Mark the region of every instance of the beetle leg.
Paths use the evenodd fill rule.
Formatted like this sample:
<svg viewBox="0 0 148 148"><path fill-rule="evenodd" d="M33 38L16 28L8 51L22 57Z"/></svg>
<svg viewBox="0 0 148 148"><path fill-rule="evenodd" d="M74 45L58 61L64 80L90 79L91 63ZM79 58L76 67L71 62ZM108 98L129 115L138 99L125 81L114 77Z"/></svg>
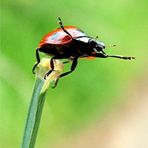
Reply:
<svg viewBox="0 0 148 148"><path fill-rule="evenodd" d="M50 64L51 70L50 70L45 74L44 79L46 79L46 78L54 69L54 61L52 61L56 58L54 57L52 57L50 61Z"/></svg>
<svg viewBox="0 0 148 148"><path fill-rule="evenodd" d="M58 77L56 80L57 81L55 81L53 86L51 87L54 88L57 86L59 79Z"/></svg>
<svg viewBox="0 0 148 148"><path fill-rule="evenodd" d="M120 59L129 60L135 59L135 57L125 56L113 55L107 55L107 57L120 58Z"/></svg>
<svg viewBox="0 0 148 148"><path fill-rule="evenodd" d="M37 61L32 70L33 74L35 74L35 71L34 73L35 69L40 62L39 51L38 47L36 50L36 57Z"/></svg>
<svg viewBox="0 0 148 148"><path fill-rule="evenodd" d="M64 32L70 36L71 38L72 40L73 38L69 32L65 29L62 23L62 21L60 17L58 17L60 26Z"/></svg>
<svg viewBox="0 0 148 148"><path fill-rule="evenodd" d="M67 75L73 72L75 69L77 65L78 57L74 57L71 67L71 70L60 75L59 77L62 77Z"/></svg>
<svg viewBox="0 0 148 148"><path fill-rule="evenodd" d="M77 62L78 58L76 56L73 60L72 67L71 65L71 70L60 75L56 80L53 87L51 88L55 88L57 85L59 81L59 77L60 78L69 74L73 72L75 69L77 65ZM64 64L68 62L70 61L66 61L65 63L64 61Z"/></svg>
<svg viewBox="0 0 148 148"><path fill-rule="evenodd" d="M107 55L104 53L95 53L92 55L90 55L94 57L105 58L111 57L116 58L127 60L131 60L136 58L134 57L129 57L116 55Z"/></svg>

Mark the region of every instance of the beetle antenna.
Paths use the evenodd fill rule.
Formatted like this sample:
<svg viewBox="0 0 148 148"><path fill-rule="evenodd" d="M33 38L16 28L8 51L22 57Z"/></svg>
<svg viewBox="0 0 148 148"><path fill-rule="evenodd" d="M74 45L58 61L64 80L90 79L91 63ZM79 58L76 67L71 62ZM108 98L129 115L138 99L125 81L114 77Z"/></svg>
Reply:
<svg viewBox="0 0 148 148"><path fill-rule="evenodd" d="M62 21L60 17L58 17L60 27L61 27L63 31L71 37L72 40L73 38L69 32L64 28Z"/></svg>
<svg viewBox="0 0 148 148"><path fill-rule="evenodd" d="M97 36L95 37L96 41L99 37Z"/></svg>
<svg viewBox="0 0 148 148"><path fill-rule="evenodd" d="M108 47L116 47L116 45L111 45L109 46L105 46Z"/></svg>

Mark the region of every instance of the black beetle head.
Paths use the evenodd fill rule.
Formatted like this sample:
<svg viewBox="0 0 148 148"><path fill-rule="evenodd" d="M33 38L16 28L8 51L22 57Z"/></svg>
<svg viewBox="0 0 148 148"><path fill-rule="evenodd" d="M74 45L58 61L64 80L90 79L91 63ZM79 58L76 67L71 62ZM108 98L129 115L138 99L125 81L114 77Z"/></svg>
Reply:
<svg viewBox="0 0 148 148"><path fill-rule="evenodd" d="M105 44L103 42L99 41L96 39L86 36L79 36L81 37L77 37L76 40L80 41L89 45L91 48L92 50L93 48L94 52L100 52L101 51L102 53L104 48L105 50Z"/></svg>
<svg viewBox="0 0 148 148"><path fill-rule="evenodd" d="M102 42L95 39L89 39L88 44L89 42L89 45L96 49L98 52L103 50L104 48L105 50L105 44Z"/></svg>

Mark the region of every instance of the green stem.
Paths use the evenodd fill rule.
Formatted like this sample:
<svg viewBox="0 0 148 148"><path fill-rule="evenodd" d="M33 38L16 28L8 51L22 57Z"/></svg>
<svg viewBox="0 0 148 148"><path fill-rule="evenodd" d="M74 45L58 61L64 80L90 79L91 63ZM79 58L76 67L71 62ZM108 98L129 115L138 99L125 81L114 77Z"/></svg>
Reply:
<svg viewBox="0 0 148 148"><path fill-rule="evenodd" d="M41 117L44 104L45 100L45 96L47 91L41 92L42 89L45 81L39 78L37 78L35 84L32 97L31 100L31 101L26 122L26 124L24 134L22 146L22 148L34 148L34 147L36 140L39 127Z"/></svg>
<svg viewBox="0 0 148 148"><path fill-rule="evenodd" d="M63 63L57 60L54 60L54 70L44 81L44 77L46 73L51 69L49 62L50 64L50 59L48 58L43 58L38 65L35 72L37 77L35 83L34 89L33 92L29 109L27 118L26 123L23 139L22 146L21 148L34 148L36 140L40 122L43 108L45 100L45 96L48 89L52 80L55 84L59 78L60 74L61 74L64 67L63 68Z"/></svg>

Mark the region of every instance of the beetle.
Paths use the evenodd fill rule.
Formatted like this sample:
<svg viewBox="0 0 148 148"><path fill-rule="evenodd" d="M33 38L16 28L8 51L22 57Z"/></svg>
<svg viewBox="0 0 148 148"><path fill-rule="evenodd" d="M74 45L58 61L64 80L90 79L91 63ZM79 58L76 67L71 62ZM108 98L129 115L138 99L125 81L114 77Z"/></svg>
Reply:
<svg viewBox="0 0 148 148"><path fill-rule="evenodd" d="M70 70L60 75L59 78L67 75L73 72L75 69L77 65L79 57L80 58L85 58L83 57L90 58L88 57L107 58L109 57L122 59L126 60L130 60L135 58L136 57L113 55L109 55L104 52L105 46L106 45L102 42L94 38L89 36L86 34L80 29L76 27L72 26L64 26L60 17L58 17L60 28L57 29L50 32L43 37L38 46L36 50L36 57L37 61L32 70L34 74L35 69L40 62L40 59L39 52L42 52L51 56L52 57L50 61L51 70L50 70L45 74L44 79L54 70L54 64L53 60L56 59L67 59L71 61L72 61L71 67Z"/></svg>

